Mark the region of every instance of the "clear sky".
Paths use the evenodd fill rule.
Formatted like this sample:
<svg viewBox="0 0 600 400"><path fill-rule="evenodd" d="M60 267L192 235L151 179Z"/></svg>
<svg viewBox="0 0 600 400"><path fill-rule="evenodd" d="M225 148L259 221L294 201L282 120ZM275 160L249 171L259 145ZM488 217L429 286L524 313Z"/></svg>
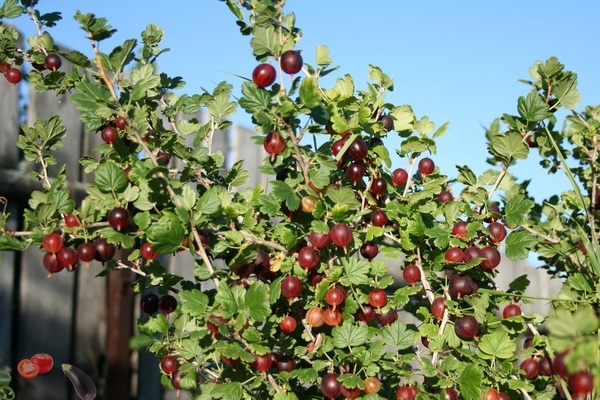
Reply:
<svg viewBox="0 0 600 400"><path fill-rule="evenodd" d="M529 78L528 69L535 61L557 56L566 67L578 74L582 102L579 111L586 105L600 104L600 55L597 28L600 2L596 0L514 0L494 1L468 0L459 1L349 0L288 0L286 10L294 13L304 36L298 46L307 62L314 63L316 45L328 45L335 65L341 66L334 78L350 72L358 89L364 89L369 64L377 65L395 80L395 90L386 98L390 103L411 105L418 117L426 115L438 125L450 120L450 128L438 143L438 154L433 157L444 173L456 177L455 165L469 164L478 174L487 169L483 127L504 113L516 113L516 97L527 94L529 88L517 80ZM71 17L77 9L105 17L118 32L113 39L100 46L106 53L127 38L137 38L148 23L155 23L165 29L164 46L172 49L158 60L160 67L171 76L181 75L187 83L185 92L194 93L201 87L211 89L218 82L226 80L239 87L243 81L230 74L249 76L256 64L249 46L249 37L240 36L235 20L224 3L216 0L131 1L113 0L41 0L39 6L42 12L58 10L63 12L64 21L51 31L59 42L90 54L89 44ZM563 176L548 177L537 165L537 157L512 170L520 178L534 179L529 189L539 200L569 185ZM251 127L250 119L240 111L233 121ZM17 25L24 31L33 32L33 24L23 18ZM404 166L403 160L396 160L399 166Z"/></svg>

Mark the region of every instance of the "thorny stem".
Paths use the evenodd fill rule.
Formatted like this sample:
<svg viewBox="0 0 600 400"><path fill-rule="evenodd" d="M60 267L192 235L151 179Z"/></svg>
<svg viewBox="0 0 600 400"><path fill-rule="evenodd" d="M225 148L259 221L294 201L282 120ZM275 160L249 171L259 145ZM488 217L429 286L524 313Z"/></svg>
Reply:
<svg viewBox="0 0 600 400"><path fill-rule="evenodd" d="M415 264L419 269L421 276L421 282L425 291L428 300L431 304L435 299L435 297L430 284L426 278L422 265L420 250L421 249L417 248L417 261ZM439 330L439 334L442 334L449 319L449 314L447 309L445 309L443 317L440 326ZM432 356L432 361L433 365L436 365L438 361L440 352L435 351Z"/></svg>
<svg viewBox="0 0 600 400"><path fill-rule="evenodd" d="M298 140L293 129L287 122L283 121L285 127L292 142L294 149L295 154L294 157L297 161L301 169L306 185L310 182L308 171L308 168L303 158L299 148Z"/></svg>
<svg viewBox="0 0 600 400"><path fill-rule="evenodd" d="M402 197L405 197L407 194L409 190L412 185L412 173L414 166L414 160L411 158L408 159L409 164L408 179L403 192Z"/></svg>
<svg viewBox="0 0 600 400"><path fill-rule="evenodd" d="M490 190L488 194L488 199L492 200L493 195L498 188L501 183L502 180L506 175L508 171L508 166L504 164L501 171L493 186Z"/></svg>
<svg viewBox="0 0 600 400"><path fill-rule="evenodd" d="M148 275L139 269L125 264L120 260L118 260L114 269L126 269L131 271L141 276L146 277L144 276Z"/></svg>
<svg viewBox="0 0 600 400"><path fill-rule="evenodd" d="M41 173L43 182L46 188L50 188L51 185L47 171L47 166L44 160L43 151L41 148L38 153L39 159L42 169Z"/></svg>
<svg viewBox="0 0 600 400"><path fill-rule="evenodd" d="M35 10L32 6L27 12L27 13L35 24L38 34L38 36L42 36L43 32L42 31L42 25L37 18L35 14ZM46 49L42 47L42 51L43 51L46 56L47 54Z"/></svg>
<svg viewBox="0 0 600 400"><path fill-rule="evenodd" d="M548 242L553 243L560 243L560 239L555 237L551 237L537 231L536 231L528 226L524 225L521 225L522 228L528 232L533 235L541 238Z"/></svg>

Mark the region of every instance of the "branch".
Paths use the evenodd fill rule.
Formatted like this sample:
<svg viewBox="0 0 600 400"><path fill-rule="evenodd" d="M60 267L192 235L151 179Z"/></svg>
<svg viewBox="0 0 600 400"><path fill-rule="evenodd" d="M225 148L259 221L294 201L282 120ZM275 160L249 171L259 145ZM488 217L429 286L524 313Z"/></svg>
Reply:
<svg viewBox="0 0 600 400"><path fill-rule="evenodd" d="M538 237L543 239L548 242L553 243L560 243L561 241L560 239L555 237L551 237L537 231L536 231L528 226L524 225L521 225L521 229L522 228L531 234Z"/></svg>

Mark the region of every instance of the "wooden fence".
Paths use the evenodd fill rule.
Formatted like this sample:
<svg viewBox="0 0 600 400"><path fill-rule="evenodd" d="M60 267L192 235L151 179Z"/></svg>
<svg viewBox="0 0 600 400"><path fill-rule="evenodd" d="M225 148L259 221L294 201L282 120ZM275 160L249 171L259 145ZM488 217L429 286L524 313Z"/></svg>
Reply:
<svg viewBox="0 0 600 400"><path fill-rule="evenodd" d="M157 362L151 355L144 353L132 353L128 348L128 340L135 331L135 320L139 312L139 299L134 296L130 287L135 277L127 270L112 271L107 279L93 278L102 268L94 261L89 269L81 267L70 273L64 271L49 278L42 264L42 253L35 247L21 253L7 251L0 253L0 368L14 370L19 360L44 351L53 356L57 365L69 363L79 366L96 380L99 390L98 399L121 400L170 400L175 398L174 393L161 390ZM16 146L22 101L19 95L21 87L14 87L0 78L0 130L0 196L6 198L11 217L9 224L10 229L19 230L23 228L21 218L31 191L41 187L36 180L25 175L26 171L34 167L23 161ZM27 95L25 120L30 124L37 119L45 119L59 114L68 130L68 139L56 156L59 164L67 164L67 175L75 200L80 199L89 179L77 161L82 154L91 154L94 147L101 142L99 135L85 131L67 95L58 97L53 93L42 94L31 92ZM246 168L251 172L255 171L248 186L266 180L256 172L264 154L252 141L253 132L235 125L229 131L215 136L214 146L224 152L230 160L244 159ZM35 400L53 400L76 399L70 385L58 367L49 373L30 381L22 380L15 372L13 381L18 399ZM560 286L560 282L550 282L543 271L534 269L524 263L505 263L500 266L499 286L505 288L512 277L524 274L531 275L532 288L529 292L541 295L554 295ZM171 272L191 277L192 271L185 268L193 263L180 255L165 261ZM399 267L392 265L392 269L398 277ZM543 309L545 304L537 304L535 308Z"/></svg>

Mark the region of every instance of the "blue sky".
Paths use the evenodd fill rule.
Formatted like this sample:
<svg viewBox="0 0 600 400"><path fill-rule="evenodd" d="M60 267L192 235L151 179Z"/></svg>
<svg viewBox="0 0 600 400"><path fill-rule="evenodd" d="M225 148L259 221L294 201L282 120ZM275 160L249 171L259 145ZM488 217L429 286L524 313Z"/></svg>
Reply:
<svg viewBox="0 0 600 400"><path fill-rule="evenodd" d="M336 0L288 0L286 10L296 14L297 24L303 31L303 37L298 46L307 62L314 63L315 46L323 44L328 46L335 65L341 66L334 77L350 72L358 89L364 89L369 64L377 65L395 80L395 90L386 97L390 103L411 105L418 116L426 115L438 125L450 120L448 132L438 141L438 153L433 157L444 173L455 177L455 165L469 164L478 174L487 169L483 127L503 113L515 113L517 97L527 93L528 87L517 80L529 78L528 69L535 61L557 56L566 67L578 74L582 102L579 106L600 104L600 53L598 49L597 18L600 11L600 2L594 0L568 1L544 0L466 1ZM242 81L231 74L250 76L256 62L250 53L249 38L239 35L234 19L224 3L216 0L132 1L102 0L41 0L39 7L42 12L61 10L65 21L51 31L58 41L89 54L90 46L71 17L77 9L105 17L118 32L113 39L101 45L101 49L107 52L127 38L137 38L148 23L156 23L166 31L163 46L172 49L158 60L161 68L170 75L181 75L187 83L185 92L194 93L201 87L211 89L218 81L227 80L239 87ZM539 201L556 190L569 188L564 176L549 176L537 166L538 158L532 157L512 170L519 178L533 179L529 189ZM22 18L16 25L21 29L32 34L34 24ZM250 127L250 119L241 112L233 120Z"/></svg>

